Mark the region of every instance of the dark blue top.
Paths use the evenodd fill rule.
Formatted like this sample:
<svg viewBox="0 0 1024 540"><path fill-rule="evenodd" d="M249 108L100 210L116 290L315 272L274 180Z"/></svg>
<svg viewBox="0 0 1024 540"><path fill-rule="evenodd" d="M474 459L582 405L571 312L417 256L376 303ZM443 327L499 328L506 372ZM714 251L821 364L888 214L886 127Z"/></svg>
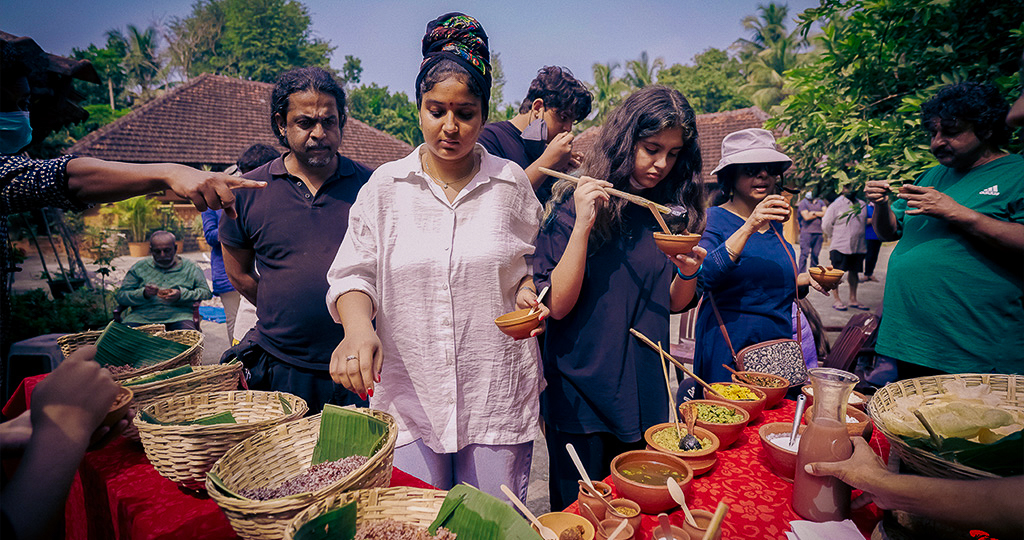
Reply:
<svg viewBox="0 0 1024 540"><path fill-rule="evenodd" d="M218 237L219 222L224 210L215 210L209 209L201 213L205 240L211 248L211 257L212 291L216 296L235 290L228 279L224 266L222 250Z"/></svg>
<svg viewBox="0 0 1024 540"><path fill-rule="evenodd" d="M707 213L707 224L700 245L709 251L703 265L705 295L696 324L696 344L694 366L696 374L706 381L728 381L731 375L721 364L734 365L734 360L721 332L706 292L711 292L724 321L732 343L737 352L749 345L769 340L793 337L792 306L795 299L795 281L793 265L785 250L794 255L792 245L780 239L782 226L774 222L770 223L780 236L770 230L752 234L746 243L738 262L733 262L726 252L724 243L746 220L720 207L711 207Z"/></svg>
<svg viewBox="0 0 1024 540"><path fill-rule="evenodd" d="M541 395L542 414L547 422L562 431L581 434L607 432L626 442L639 441L647 427L668 420L668 402L658 353L630 334L629 329L635 328L668 350L669 344L670 287L676 268L656 246L651 233L657 226L648 210L630 205L624 212L626 234L589 252L579 297L572 311L561 320L548 319L542 353L547 388ZM575 220L574 202L570 198L557 206L553 218L542 227L536 242L534 277L538 290L549 284L551 273L565 251Z"/></svg>
<svg viewBox="0 0 1024 540"><path fill-rule="evenodd" d="M347 229L349 210L359 190L373 172L363 165L341 156L336 174L327 179L314 197L301 180L288 174L284 164L286 154L248 173L243 177L268 182L264 189L235 191L238 220L223 219L220 224L219 239L223 245L254 250L256 267L260 275L257 297L257 343L276 358L297 366L323 370L327 368L333 350L343 337L343 328L331 319L324 300L328 289L326 275Z"/></svg>
<svg viewBox="0 0 1024 540"><path fill-rule="evenodd" d="M510 160L521 166L524 170L541 156L545 148L545 144L540 141L529 141L522 138L522 132L509 121L502 121L484 125L477 141L491 154ZM556 180L552 177L546 177L540 187L534 191L543 206L551 197L551 189Z"/></svg>
<svg viewBox="0 0 1024 540"><path fill-rule="evenodd" d="M879 239L873 228L872 223L867 223L865 231L865 238L868 240L877 240ZM869 203L867 207L867 219L871 220L873 216L874 210L874 203Z"/></svg>

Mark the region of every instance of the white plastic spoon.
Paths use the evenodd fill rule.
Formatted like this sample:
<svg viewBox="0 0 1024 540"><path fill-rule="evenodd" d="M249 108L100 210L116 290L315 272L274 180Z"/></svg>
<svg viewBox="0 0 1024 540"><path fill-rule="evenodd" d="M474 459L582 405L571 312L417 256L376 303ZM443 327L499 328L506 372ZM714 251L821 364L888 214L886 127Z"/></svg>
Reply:
<svg viewBox="0 0 1024 540"><path fill-rule="evenodd" d="M686 520L693 528L699 528L693 516L686 503L684 492L678 483L673 477L668 477L667 486L671 496L676 503L680 505L685 514Z"/></svg>
<svg viewBox="0 0 1024 540"><path fill-rule="evenodd" d="M627 520L622 519L619 524L608 536L608 540L615 540L620 532L624 529L627 524Z"/></svg>
<svg viewBox="0 0 1024 540"><path fill-rule="evenodd" d="M510 489L503 483L500 487L501 490L538 530L542 538L546 540L559 540L557 534L551 529L540 523L534 515Z"/></svg>
<svg viewBox="0 0 1024 540"><path fill-rule="evenodd" d="M597 490L584 468L582 463L574 447L571 443L567 443L566 448L570 455L582 478L590 489L595 493L600 494L601 492Z"/></svg>
<svg viewBox="0 0 1024 540"><path fill-rule="evenodd" d="M545 286L547 287L543 288L539 295L537 297L538 306L540 302L541 302L548 291L550 287L551 286ZM530 309L529 315L533 314L537 308L537 306L534 307Z"/></svg>

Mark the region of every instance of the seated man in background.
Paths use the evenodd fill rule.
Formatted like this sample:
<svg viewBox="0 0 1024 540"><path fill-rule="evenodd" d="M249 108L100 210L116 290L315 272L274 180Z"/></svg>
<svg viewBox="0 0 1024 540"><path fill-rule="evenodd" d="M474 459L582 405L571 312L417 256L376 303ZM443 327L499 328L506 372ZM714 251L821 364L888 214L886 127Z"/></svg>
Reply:
<svg viewBox="0 0 1024 540"><path fill-rule="evenodd" d="M211 299L212 293L202 271L190 260L177 256L176 237L167 231L155 231L150 238L151 257L139 261L129 270L116 297L119 304L132 307L123 318L123 323L133 326L144 324L164 324L167 330L198 329L192 319L193 304L197 301Z"/></svg>

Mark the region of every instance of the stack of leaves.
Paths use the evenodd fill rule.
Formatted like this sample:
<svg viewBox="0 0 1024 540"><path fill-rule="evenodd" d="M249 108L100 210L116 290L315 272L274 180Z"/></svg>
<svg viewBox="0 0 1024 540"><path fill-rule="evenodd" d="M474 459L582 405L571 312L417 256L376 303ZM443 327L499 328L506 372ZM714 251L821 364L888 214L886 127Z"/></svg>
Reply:
<svg viewBox="0 0 1024 540"><path fill-rule="evenodd" d="M174 421L170 422L161 420L143 410L140 415L144 421L155 424L168 425L210 425L230 423L237 423L236 419L231 411L225 411L192 420L182 421Z"/></svg>
<svg viewBox="0 0 1024 540"><path fill-rule="evenodd" d="M350 456L361 456L372 457L387 440L387 424L381 420L354 410L344 408L326 403L321 416L318 439L312 455L312 465L338 460Z"/></svg>
<svg viewBox="0 0 1024 540"><path fill-rule="evenodd" d="M129 366L136 369L148 367L171 359L187 351L190 347L184 344L150 335L117 322L111 321L100 336L96 344L97 350L95 360L104 367Z"/></svg>
<svg viewBox="0 0 1024 540"><path fill-rule="evenodd" d="M194 372L192 366L183 366L172 369L161 371L151 374L132 378L122 382L123 386L132 386L146 384L154 382L166 380Z"/></svg>

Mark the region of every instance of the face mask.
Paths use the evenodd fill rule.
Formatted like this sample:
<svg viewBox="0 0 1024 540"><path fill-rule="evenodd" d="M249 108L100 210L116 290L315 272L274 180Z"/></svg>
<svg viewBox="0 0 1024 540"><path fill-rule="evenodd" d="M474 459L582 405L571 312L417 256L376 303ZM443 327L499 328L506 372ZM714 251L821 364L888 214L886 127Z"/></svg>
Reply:
<svg viewBox="0 0 1024 540"><path fill-rule="evenodd" d="M32 129L28 111L13 111L0 113L0 154L13 154L21 150L31 142L32 136Z"/></svg>
<svg viewBox="0 0 1024 540"><path fill-rule="evenodd" d="M524 140L533 141L540 141L546 143L548 136L548 128L542 116L532 121L523 131L521 136Z"/></svg>
<svg viewBox="0 0 1024 540"><path fill-rule="evenodd" d="M811 192L807 192L805 195L805 199L810 200L814 199L813 198L813 196Z"/></svg>

